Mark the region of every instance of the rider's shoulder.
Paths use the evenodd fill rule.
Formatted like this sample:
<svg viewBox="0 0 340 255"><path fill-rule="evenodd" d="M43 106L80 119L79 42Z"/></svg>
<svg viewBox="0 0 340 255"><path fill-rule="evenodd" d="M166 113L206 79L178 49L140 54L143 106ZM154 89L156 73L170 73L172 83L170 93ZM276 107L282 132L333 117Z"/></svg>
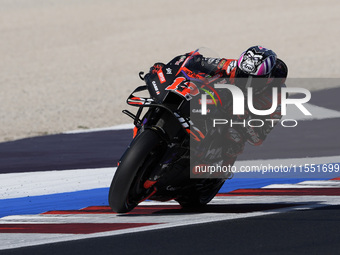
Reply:
<svg viewBox="0 0 340 255"><path fill-rule="evenodd" d="M272 76L276 78L287 78L288 74L288 68L286 64L282 60L278 58L276 61L276 63L272 71Z"/></svg>

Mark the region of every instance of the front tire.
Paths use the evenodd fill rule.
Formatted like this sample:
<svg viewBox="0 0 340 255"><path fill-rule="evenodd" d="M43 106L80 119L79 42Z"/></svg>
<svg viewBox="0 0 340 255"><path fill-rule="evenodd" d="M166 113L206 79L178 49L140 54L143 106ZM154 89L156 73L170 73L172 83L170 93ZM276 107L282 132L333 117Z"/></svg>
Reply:
<svg viewBox="0 0 340 255"><path fill-rule="evenodd" d="M153 188L145 189L143 185L148 178L151 172L158 163L164 151L164 144L160 136L154 131L149 128L138 135L133 141L123 156L112 181L109 192L109 203L112 210L118 213L125 213L131 211L142 200L148 196L153 192Z"/></svg>

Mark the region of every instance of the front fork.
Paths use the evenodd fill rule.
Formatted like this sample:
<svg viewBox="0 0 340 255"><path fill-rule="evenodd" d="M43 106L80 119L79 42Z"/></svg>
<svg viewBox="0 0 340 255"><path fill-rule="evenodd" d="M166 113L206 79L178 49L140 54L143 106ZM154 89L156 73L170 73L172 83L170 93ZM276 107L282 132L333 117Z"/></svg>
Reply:
<svg viewBox="0 0 340 255"><path fill-rule="evenodd" d="M138 111L134 118L134 123L135 125L133 135L135 137L146 129L151 129L159 135L162 139L166 146L165 151L163 155L158 164L151 173L148 179L144 184L144 188L148 189L154 186L167 171L171 169L173 165L185 155L188 157L190 156L189 147L189 140L188 135L183 129L175 115L161 108L152 108L147 111L141 120L139 118L141 111Z"/></svg>

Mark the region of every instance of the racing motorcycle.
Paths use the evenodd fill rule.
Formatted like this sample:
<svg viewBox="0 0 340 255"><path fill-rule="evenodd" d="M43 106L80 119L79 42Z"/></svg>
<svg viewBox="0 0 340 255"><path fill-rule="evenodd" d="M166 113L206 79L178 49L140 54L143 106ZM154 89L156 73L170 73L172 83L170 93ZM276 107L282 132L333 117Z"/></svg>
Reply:
<svg viewBox="0 0 340 255"><path fill-rule="evenodd" d="M217 129L209 129L205 123L209 120L202 118L201 113L193 122L193 112L199 112L200 94L208 89L213 77L203 77L186 67L194 55L202 54L199 49L190 54L177 57L171 65L155 64L153 71L145 75L142 71L138 74L146 84L136 88L127 99L127 104L138 108L136 115L128 110L122 111L133 119L135 127L132 141L120 159L109 190L109 203L112 210L118 213L125 213L130 211L145 199L161 201L175 200L183 207L194 207L206 205L213 199L230 175L216 178L209 178L212 176L198 176L201 178L192 178L193 171L191 166L198 164L215 162L222 165L224 160L218 148L222 148L221 139L206 139L222 132ZM149 97L143 97L138 94L148 92ZM196 162L198 158L202 162Z"/></svg>

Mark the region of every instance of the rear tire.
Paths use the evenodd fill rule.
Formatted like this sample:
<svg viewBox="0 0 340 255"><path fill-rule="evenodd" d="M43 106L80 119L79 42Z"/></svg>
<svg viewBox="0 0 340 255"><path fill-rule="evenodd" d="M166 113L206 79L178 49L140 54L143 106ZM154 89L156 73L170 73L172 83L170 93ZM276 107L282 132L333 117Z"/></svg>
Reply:
<svg viewBox="0 0 340 255"><path fill-rule="evenodd" d="M112 210L118 213L123 213L131 211L138 203L153 192L153 188L146 189L142 186L148 178L155 165L158 164L164 149L162 140L158 134L153 130L147 129L138 135L133 141L123 156L112 181L109 192L109 203Z"/></svg>
<svg viewBox="0 0 340 255"><path fill-rule="evenodd" d="M197 184L201 187L199 189L197 185L197 188L193 191L189 192L188 194L178 198L178 199L175 200L184 208L195 208L204 206L210 202L216 195L219 191L225 182L226 179L210 178L212 179L202 179L202 182ZM236 160L236 156L228 159L227 158L224 162L225 165L233 166ZM227 179L232 178L233 174L231 173L228 177Z"/></svg>
<svg viewBox="0 0 340 255"><path fill-rule="evenodd" d="M205 206L213 199L223 185L225 181L223 180L209 179L211 180L205 180L212 183L208 183L206 187L202 190L198 191L196 191L186 196L176 199L177 202L184 208L197 208ZM215 184L212 182L216 182Z"/></svg>

